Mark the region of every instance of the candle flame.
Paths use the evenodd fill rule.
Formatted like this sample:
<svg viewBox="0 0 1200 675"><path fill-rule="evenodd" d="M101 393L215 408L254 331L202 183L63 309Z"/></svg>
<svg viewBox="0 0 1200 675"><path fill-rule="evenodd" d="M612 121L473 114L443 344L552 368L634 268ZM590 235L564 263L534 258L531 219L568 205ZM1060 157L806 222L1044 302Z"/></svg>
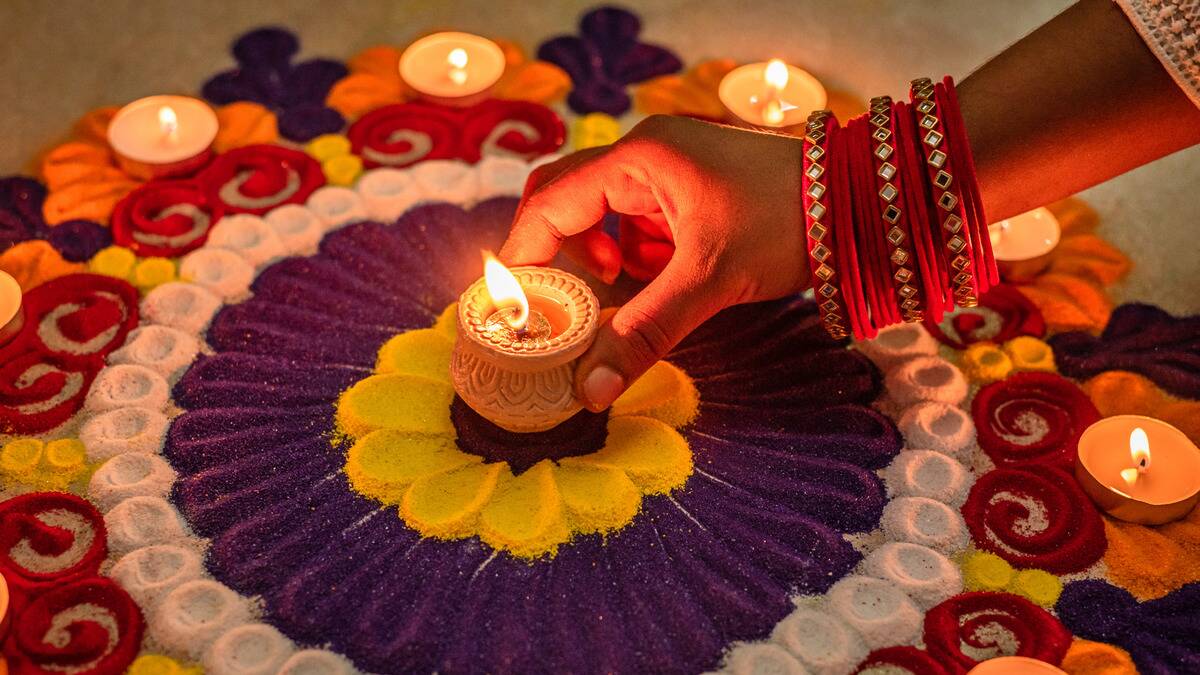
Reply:
<svg viewBox="0 0 1200 675"><path fill-rule="evenodd" d="M1144 473L1149 467L1151 457L1148 436L1142 428L1138 427L1131 432L1129 441L1131 457L1139 473Z"/></svg>
<svg viewBox="0 0 1200 675"><path fill-rule="evenodd" d="M789 79L789 72L786 63L780 59L771 59L764 68L764 79L766 83L776 94L781 91L787 86Z"/></svg>
<svg viewBox="0 0 1200 675"><path fill-rule="evenodd" d="M455 48L448 53L447 61L451 68L449 72L449 77L455 84L462 85L467 80L467 72L466 68L469 58L467 51L462 48Z"/></svg>
<svg viewBox="0 0 1200 675"><path fill-rule="evenodd" d="M158 112L158 120L163 136L173 140L177 135L178 123L177 115L173 108L169 106L162 106Z"/></svg>
<svg viewBox="0 0 1200 675"><path fill-rule="evenodd" d="M516 308L517 312L513 315L506 318L507 323L515 330L523 330L526 326L529 316L529 304L525 293L514 275L493 255L489 252L484 252L485 283L489 296L497 309Z"/></svg>

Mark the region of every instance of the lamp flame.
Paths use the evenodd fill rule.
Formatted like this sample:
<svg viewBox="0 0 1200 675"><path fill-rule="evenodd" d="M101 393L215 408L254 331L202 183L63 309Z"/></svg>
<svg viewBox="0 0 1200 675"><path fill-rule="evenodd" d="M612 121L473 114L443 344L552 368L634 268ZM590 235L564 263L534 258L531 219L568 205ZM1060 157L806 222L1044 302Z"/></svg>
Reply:
<svg viewBox="0 0 1200 675"><path fill-rule="evenodd" d="M484 252L485 283L489 296L497 309L513 308L518 310L511 315L505 317L505 321L515 330L520 331L525 329L529 316L529 304L525 293L514 275L493 255L489 252Z"/></svg>
<svg viewBox="0 0 1200 675"><path fill-rule="evenodd" d="M177 115L173 108L169 106L162 106L158 112L158 120L163 136L169 139L173 139L176 137L178 128L178 120Z"/></svg>
<svg viewBox="0 0 1200 675"><path fill-rule="evenodd" d="M789 79L789 73L787 65L780 59L773 59L769 61L764 70L764 79L767 85L776 93L780 92L787 86Z"/></svg>
<svg viewBox="0 0 1200 675"><path fill-rule="evenodd" d="M456 84L460 85L464 84L467 78L467 72L466 68L469 58L467 51L462 48L455 48L448 53L447 61L451 68L449 72L450 79Z"/></svg>

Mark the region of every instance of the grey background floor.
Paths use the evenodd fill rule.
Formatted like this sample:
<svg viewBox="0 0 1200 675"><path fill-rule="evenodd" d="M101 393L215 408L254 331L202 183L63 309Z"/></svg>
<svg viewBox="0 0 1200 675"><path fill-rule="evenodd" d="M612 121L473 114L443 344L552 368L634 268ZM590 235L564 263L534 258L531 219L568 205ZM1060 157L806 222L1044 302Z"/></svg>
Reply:
<svg viewBox="0 0 1200 675"><path fill-rule="evenodd" d="M26 172L35 153L58 139L81 113L99 105L118 104L146 95L166 92L195 93L206 78L232 64L227 48L233 38L250 28L268 24L286 25L300 34L304 54L347 58L366 47L382 43L401 44L429 28L454 28L517 40L531 50L549 35L574 31L578 17L596 1L560 0L552 3L409 0L359 0L344 3L295 0L264 0L172 2L161 0L0 0L0 173ZM813 71L829 85L868 95L902 93L911 76L949 74L960 77L1070 4L1061 0L915 1L848 0L837 2L810 0L657 0L624 4L643 16L646 38L673 47L687 63L718 56L748 61L778 55ZM1088 191L1083 196L1102 214L1104 234L1132 255L1137 266L1117 297L1152 301L1176 313L1200 313L1200 195L1200 148L1191 148Z"/></svg>

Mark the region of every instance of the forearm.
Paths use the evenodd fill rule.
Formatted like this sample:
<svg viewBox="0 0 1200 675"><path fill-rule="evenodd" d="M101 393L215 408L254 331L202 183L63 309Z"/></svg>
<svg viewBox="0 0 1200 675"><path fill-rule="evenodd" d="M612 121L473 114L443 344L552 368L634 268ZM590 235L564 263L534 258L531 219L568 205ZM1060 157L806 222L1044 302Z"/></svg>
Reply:
<svg viewBox="0 0 1200 675"><path fill-rule="evenodd" d="M1117 6L1108 0L1082 0L984 65L958 85L961 107L977 165L979 182L987 215L993 222L1072 194L1178 150L1200 142L1200 110L1185 96Z"/></svg>

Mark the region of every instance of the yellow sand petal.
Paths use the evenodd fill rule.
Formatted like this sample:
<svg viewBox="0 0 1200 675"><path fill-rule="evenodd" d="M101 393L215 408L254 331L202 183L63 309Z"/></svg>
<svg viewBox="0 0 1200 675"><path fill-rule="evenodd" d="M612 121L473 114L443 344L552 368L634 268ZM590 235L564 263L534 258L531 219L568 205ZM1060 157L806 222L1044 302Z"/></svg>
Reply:
<svg viewBox="0 0 1200 675"><path fill-rule="evenodd" d="M349 435L359 438L377 429L390 429L432 435L456 435L448 413L454 394L453 388L445 382L416 375L400 374L370 375L353 385L342 394L338 402L336 418L340 429Z"/></svg>
<svg viewBox="0 0 1200 675"><path fill-rule="evenodd" d="M1011 592L1024 597L1044 607L1053 607L1062 592L1062 584L1058 577L1043 570L1035 569L1028 569L1018 572L1014 577L1010 586Z"/></svg>
<svg viewBox="0 0 1200 675"><path fill-rule="evenodd" d="M638 511L641 501L641 492L623 471L614 467L589 465L578 463L554 467L554 476L573 530L582 533L604 532L617 529L630 522Z"/></svg>
<svg viewBox="0 0 1200 675"><path fill-rule="evenodd" d="M353 489L363 495L390 504L399 504L406 490L412 482L422 477L455 469L469 464L480 463L483 459L459 451L452 437L420 435L382 428L359 439L349 450L345 470Z"/></svg>
<svg viewBox="0 0 1200 675"><path fill-rule="evenodd" d="M550 461L544 460L517 477L502 481L491 500L482 510L479 526L479 533L482 540L494 548L507 550L520 557L535 557L555 552L559 544L564 543L569 539L569 531L564 514L562 499L554 479Z"/></svg>
<svg viewBox="0 0 1200 675"><path fill-rule="evenodd" d="M480 464L469 465L449 471L426 476L415 481L402 499L401 512L405 522L423 535L447 539L464 538L474 533L480 510L491 499L501 473L507 473L507 465L503 463Z"/></svg>
<svg viewBox="0 0 1200 675"><path fill-rule="evenodd" d="M457 301L449 305L442 313L435 322L434 329L446 337L452 342L457 339Z"/></svg>
<svg viewBox="0 0 1200 675"><path fill-rule="evenodd" d="M640 415L654 418L676 428L684 426L692 421L698 413L698 393L690 378L679 368L665 361L658 361L613 403L611 414L615 416Z"/></svg>
<svg viewBox="0 0 1200 675"><path fill-rule="evenodd" d="M379 351L375 371L380 374L395 373L421 376L440 381L450 383L449 366L454 343L441 332L433 327L398 334L386 342Z"/></svg>
<svg viewBox="0 0 1200 675"><path fill-rule="evenodd" d="M671 427L656 419L640 416L621 416L609 418L607 444L598 452L580 457L566 458L560 462L564 465L585 464L616 467L623 470L636 485L646 494L665 493L683 484L692 471L692 454L685 439Z"/></svg>

